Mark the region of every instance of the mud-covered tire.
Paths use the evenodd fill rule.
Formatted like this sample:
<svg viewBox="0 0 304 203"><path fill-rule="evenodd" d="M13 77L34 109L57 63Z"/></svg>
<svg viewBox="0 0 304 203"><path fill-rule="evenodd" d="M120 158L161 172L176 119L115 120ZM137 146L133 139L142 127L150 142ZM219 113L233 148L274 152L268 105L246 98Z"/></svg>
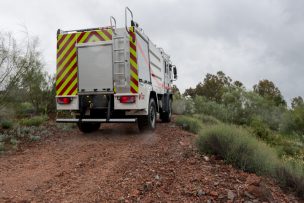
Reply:
<svg viewBox="0 0 304 203"><path fill-rule="evenodd" d="M149 102L148 113L148 115L144 116L142 116L138 117L138 127L141 132L148 131L154 131L156 127L156 123L157 113L155 100L152 97Z"/></svg>
<svg viewBox="0 0 304 203"><path fill-rule="evenodd" d="M78 123L78 127L81 132L86 133L90 133L98 130L99 129L101 124L99 123L90 123L80 122L82 123Z"/></svg>
<svg viewBox="0 0 304 203"><path fill-rule="evenodd" d="M160 118L162 121L163 122L171 122L172 112L172 99L170 99L169 102L169 112L164 112L160 113Z"/></svg>

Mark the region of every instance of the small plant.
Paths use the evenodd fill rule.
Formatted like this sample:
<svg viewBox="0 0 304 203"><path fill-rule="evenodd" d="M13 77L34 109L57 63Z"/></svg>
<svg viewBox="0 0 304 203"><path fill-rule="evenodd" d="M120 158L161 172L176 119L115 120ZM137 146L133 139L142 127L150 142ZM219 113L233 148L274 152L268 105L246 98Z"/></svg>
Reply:
<svg viewBox="0 0 304 203"><path fill-rule="evenodd" d="M186 116L181 116L176 119L176 124L180 126L184 129L193 133L198 133L200 130L202 126L201 127L200 121L194 118Z"/></svg>
<svg viewBox="0 0 304 203"><path fill-rule="evenodd" d="M20 133L23 134L27 135L31 132L31 128L32 127L24 126L20 128Z"/></svg>
<svg viewBox="0 0 304 203"><path fill-rule="evenodd" d="M35 116L31 118L26 118L21 120L20 123L21 125L28 126L39 126L44 123L47 119L47 117L43 116Z"/></svg>
<svg viewBox="0 0 304 203"><path fill-rule="evenodd" d="M2 134L0 134L0 142L4 142L7 136L8 135Z"/></svg>
<svg viewBox="0 0 304 203"><path fill-rule="evenodd" d="M14 145L14 146L18 145L19 141L17 139L13 138L10 139L10 144Z"/></svg>
<svg viewBox="0 0 304 203"><path fill-rule="evenodd" d="M1 121L1 127L4 129L11 129L13 126L13 122L10 120L5 120Z"/></svg>
<svg viewBox="0 0 304 203"><path fill-rule="evenodd" d="M31 141L38 141L42 139L40 138L42 137L38 136L31 135L30 138Z"/></svg>
<svg viewBox="0 0 304 203"><path fill-rule="evenodd" d="M0 152L5 151L5 149L4 142L0 142Z"/></svg>
<svg viewBox="0 0 304 203"><path fill-rule="evenodd" d="M10 144L13 146L10 146L14 149L17 149L18 147L19 141L17 139L12 137L10 140Z"/></svg>
<svg viewBox="0 0 304 203"><path fill-rule="evenodd" d="M72 123L58 123L57 122L56 127L62 130L63 131L69 131L73 130L74 127L75 129L76 125Z"/></svg>

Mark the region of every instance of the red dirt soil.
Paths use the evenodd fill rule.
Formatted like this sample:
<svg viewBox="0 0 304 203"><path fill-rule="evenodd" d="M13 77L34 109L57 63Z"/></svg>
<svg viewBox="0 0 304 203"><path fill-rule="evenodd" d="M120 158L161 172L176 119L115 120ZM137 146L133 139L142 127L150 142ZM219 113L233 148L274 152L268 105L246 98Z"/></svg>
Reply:
<svg viewBox="0 0 304 203"><path fill-rule="evenodd" d="M212 157L211 158L200 156L196 151L193 143L195 135L184 131L172 123L157 123L157 130L153 133L139 134L136 124L104 124L99 131L91 134L84 134L75 129L68 132L56 132L55 135L25 147L16 153L0 155L0 202L211 202L301 202L291 194L286 194L271 180L263 178L237 170Z"/></svg>

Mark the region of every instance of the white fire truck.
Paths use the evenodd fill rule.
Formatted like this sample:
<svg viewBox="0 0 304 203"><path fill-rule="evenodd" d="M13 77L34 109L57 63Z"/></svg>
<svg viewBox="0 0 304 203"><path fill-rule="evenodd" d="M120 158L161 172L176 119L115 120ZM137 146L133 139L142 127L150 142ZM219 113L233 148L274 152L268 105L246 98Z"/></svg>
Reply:
<svg viewBox="0 0 304 203"><path fill-rule="evenodd" d="M80 130L86 133L94 131L99 129L101 123L112 122L137 122L140 131L151 130L155 130L156 124L157 112L162 122L170 122L172 112L171 108L173 99L171 90L173 81L177 79L177 68L171 63L169 55L166 54L163 49L159 48L145 35L143 31L133 19L132 11L126 6L125 13L125 27L117 28L115 18L111 16L110 21L111 26L107 27L67 31L57 30L57 61L56 82L57 122L77 123ZM71 115L67 117L67 113Z"/></svg>

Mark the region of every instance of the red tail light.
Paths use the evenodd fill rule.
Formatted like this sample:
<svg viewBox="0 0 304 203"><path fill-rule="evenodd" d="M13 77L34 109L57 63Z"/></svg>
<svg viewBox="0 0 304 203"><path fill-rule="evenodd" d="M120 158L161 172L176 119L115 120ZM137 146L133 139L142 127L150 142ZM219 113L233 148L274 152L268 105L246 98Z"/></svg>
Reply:
<svg viewBox="0 0 304 203"><path fill-rule="evenodd" d="M62 104L70 104L72 100L72 98L68 97L58 97L57 99L57 103Z"/></svg>
<svg viewBox="0 0 304 203"><path fill-rule="evenodd" d="M120 102L123 103L135 103L135 96L121 96L120 98Z"/></svg>

